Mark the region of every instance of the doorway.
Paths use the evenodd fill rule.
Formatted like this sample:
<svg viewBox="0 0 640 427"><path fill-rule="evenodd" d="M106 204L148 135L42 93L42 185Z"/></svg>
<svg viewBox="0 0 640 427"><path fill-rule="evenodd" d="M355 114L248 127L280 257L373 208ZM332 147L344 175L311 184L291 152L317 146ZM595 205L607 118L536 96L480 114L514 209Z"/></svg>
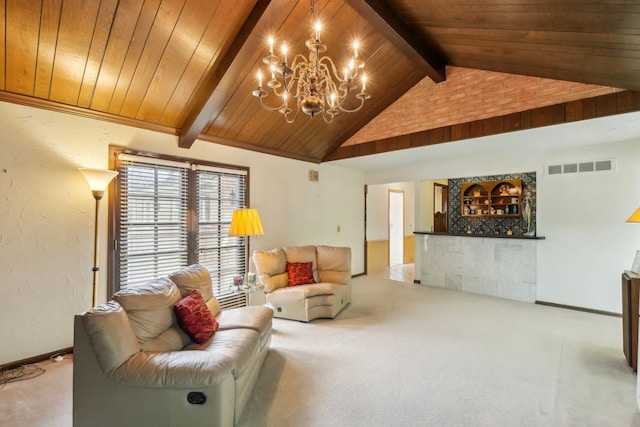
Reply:
<svg viewBox="0 0 640 427"><path fill-rule="evenodd" d="M389 221L388 225L389 233L389 266L399 265L404 263L404 191L389 189Z"/></svg>
<svg viewBox="0 0 640 427"><path fill-rule="evenodd" d="M438 183L434 183L434 220L433 222L434 226L433 231L438 232L448 232L448 219L449 189L448 185Z"/></svg>

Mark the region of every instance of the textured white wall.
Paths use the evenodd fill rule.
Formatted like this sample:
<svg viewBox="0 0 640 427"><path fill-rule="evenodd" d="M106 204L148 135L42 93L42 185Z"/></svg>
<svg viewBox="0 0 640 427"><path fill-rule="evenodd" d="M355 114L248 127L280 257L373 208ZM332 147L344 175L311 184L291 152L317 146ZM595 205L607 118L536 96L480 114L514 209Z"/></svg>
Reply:
<svg viewBox="0 0 640 427"><path fill-rule="evenodd" d="M107 167L109 144L172 155L251 167L251 207L259 208L266 235L251 239L252 249L298 244L324 244L350 246L353 251L352 272L356 274L364 272L364 172L331 165L318 165L197 141L190 150L178 148L176 137L69 115L4 103L0 103L1 152L0 157L0 339L0 365L71 346L73 342L72 325L73 315L88 308L91 300L94 200L78 167ZM101 224L100 301L104 301L106 293L106 229L107 203L102 203ZM320 171L320 182L308 182L309 169Z"/></svg>
<svg viewBox="0 0 640 427"><path fill-rule="evenodd" d="M556 126L434 146L427 160L397 168L379 169L367 173L365 180L369 185L390 182L478 176L533 171L537 172L537 233L547 239L538 242L537 283L537 300L621 313L621 272L630 268L637 249L640 249L640 225L625 223L626 219L640 204L640 134L621 141L606 140L607 126L597 134L605 135L599 142L592 139L601 119ZM615 157L618 169L613 172L582 173L573 175L545 176L545 165L585 161L603 160ZM640 114L623 115L631 123L638 123ZM555 146L569 146L560 150ZM419 270L419 259L415 267Z"/></svg>
<svg viewBox="0 0 640 427"><path fill-rule="evenodd" d="M411 236L415 230L415 184L412 182L395 182L397 183L372 185L368 187L367 202L367 240L372 241L389 239L388 229L389 219L389 190L404 191L404 236Z"/></svg>

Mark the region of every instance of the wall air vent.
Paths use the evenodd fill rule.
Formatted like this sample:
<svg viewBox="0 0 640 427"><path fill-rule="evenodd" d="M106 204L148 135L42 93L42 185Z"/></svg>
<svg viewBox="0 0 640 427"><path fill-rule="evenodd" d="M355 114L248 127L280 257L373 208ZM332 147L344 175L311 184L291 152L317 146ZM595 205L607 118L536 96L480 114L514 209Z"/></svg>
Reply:
<svg viewBox="0 0 640 427"><path fill-rule="evenodd" d="M551 165L553 166L548 166L548 173L549 175L562 174L562 166L560 165Z"/></svg>
<svg viewBox="0 0 640 427"><path fill-rule="evenodd" d="M592 162L588 162L584 163L580 163L579 166L579 172L593 172L594 170L594 163Z"/></svg>
<svg viewBox="0 0 640 427"><path fill-rule="evenodd" d="M607 160L593 161L574 163L568 163L552 165L547 165L546 170L546 175L557 175L564 174L583 173L592 172L611 171L615 171L615 159L609 159Z"/></svg>
<svg viewBox="0 0 640 427"><path fill-rule="evenodd" d="M613 161L611 160L606 160L604 161L596 161L595 164L595 170L598 171L609 171L613 170Z"/></svg>

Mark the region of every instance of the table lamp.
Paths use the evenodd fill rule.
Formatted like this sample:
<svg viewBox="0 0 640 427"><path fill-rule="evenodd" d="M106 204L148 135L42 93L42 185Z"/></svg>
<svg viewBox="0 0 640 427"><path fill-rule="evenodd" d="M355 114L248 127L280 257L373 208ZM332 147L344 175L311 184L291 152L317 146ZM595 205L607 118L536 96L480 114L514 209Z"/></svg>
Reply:
<svg viewBox="0 0 640 427"><path fill-rule="evenodd" d="M249 260L250 249L249 248L249 240L250 236L258 236L264 234L263 228L261 222L257 209L247 208L245 208L234 210L229 231L229 236L244 237L246 238L245 276L245 280L247 279ZM248 286L248 281L244 283Z"/></svg>
<svg viewBox="0 0 640 427"><path fill-rule="evenodd" d="M640 251L637 251L636 254L631 270L633 273L640 274ZM640 207L633 212L633 213L627 220L626 222L631 223L640 223Z"/></svg>

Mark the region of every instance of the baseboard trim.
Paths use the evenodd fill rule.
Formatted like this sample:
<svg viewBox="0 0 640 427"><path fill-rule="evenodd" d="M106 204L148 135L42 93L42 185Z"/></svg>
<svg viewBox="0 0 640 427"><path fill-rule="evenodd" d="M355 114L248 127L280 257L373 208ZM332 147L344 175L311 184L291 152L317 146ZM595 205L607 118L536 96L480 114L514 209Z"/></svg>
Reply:
<svg viewBox="0 0 640 427"><path fill-rule="evenodd" d="M616 317L623 317L620 313L598 310L586 308L575 306L561 304L549 302L536 300L535 304L548 306L585 312L596 314L611 316Z"/></svg>
<svg viewBox="0 0 640 427"><path fill-rule="evenodd" d="M351 277L353 278L363 276L367 274L363 272L364 273L353 274Z"/></svg>
<svg viewBox="0 0 640 427"><path fill-rule="evenodd" d="M0 366L0 370L8 370L16 368L22 366L26 365L33 364L47 360L49 360L52 356L62 354L66 355L73 353L73 347L66 348L39 355L16 361L5 364Z"/></svg>

